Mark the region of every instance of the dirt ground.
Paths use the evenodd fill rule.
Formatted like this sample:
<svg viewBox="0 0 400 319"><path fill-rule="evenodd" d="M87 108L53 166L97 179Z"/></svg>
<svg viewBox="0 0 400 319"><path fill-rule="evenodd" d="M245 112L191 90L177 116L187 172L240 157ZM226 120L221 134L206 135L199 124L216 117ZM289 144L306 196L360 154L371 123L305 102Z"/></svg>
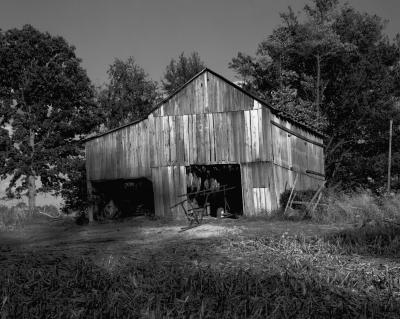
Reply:
<svg viewBox="0 0 400 319"><path fill-rule="evenodd" d="M139 311L148 314L144 318L155 318L163 316L150 315L150 309L158 309L156 298L173 298L165 303L165 313L184 311L195 314L200 308L194 302L204 294L213 296L206 308L217 312L219 307L213 308L215 298L231 295L217 303L233 305L231 298L235 300L255 300L250 309L255 310L261 301L268 299L273 310L285 306L283 314L277 317L295 317L304 310L304 318L313 317L310 313L324 313L323 318L333 311L346 311L348 318L360 317L399 318L400 290L400 256L397 249L398 237L387 243L380 239L382 234L377 235L375 242L354 246L351 239L346 246L330 241L331 235L336 239L344 234L350 233L356 236L364 230L350 225L324 225L307 222L274 221L262 219L243 218L236 220L211 218L204 220L201 226L182 231L187 222L166 222L138 217L127 220L81 226L75 224L71 218L55 221L44 220L15 231L0 232L0 281L6 289L3 293L3 310L21 318L22 310L14 305L25 304L25 314L39 310L42 304L56 312L58 318L59 307L72 318L97 317L108 317L109 311L120 311L123 305L126 312ZM40 302L34 303L37 294L41 295ZM100 311L97 303L103 297ZM359 315L367 312L374 315L368 316ZM114 310L116 300L121 303ZM292 304L293 296L297 296L296 302Z"/></svg>
<svg viewBox="0 0 400 319"><path fill-rule="evenodd" d="M258 237L287 234L291 235L302 234L306 236L320 235L337 231L343 228L338 226L313 224L305 222L274 221L243 219L239 220L223 219L219 220L213 219L205 220L202 225L182 232L182 228L186 226L186 222L174 223L168 223L160 221L151 221L141 216L120 222L112 222L82 226L76 225L72 219L36 223L15 231L0 233L0 263L14 261L16 262L27 254L36 254L52 256L61 256L65 258L82 256L91 258L99 265L110 267L124 259L136 260L157 259L163 262L171 261L184 263L189 262L212 264L217 263L233 262L234 256L228 256L228 252L222 248L221 242L231 237Z"/></svg>

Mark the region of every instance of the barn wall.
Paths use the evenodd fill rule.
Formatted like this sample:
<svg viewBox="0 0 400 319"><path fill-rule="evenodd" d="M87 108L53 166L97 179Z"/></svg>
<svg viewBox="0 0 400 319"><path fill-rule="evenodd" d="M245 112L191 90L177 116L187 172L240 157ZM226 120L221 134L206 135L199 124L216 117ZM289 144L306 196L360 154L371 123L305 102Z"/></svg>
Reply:
<svg viewBox="0 0 400 319"><path fill-rule="evenodd" d="M246 110L250 110L254 108L254 100L248 95L238 90L233 86L210 72L205 72L199 76L169 99L152 114L156 116L185 115L194 114L219 113L233 111Z"/></svg>
<svg viewBox="0 0 400 319"><path fill-rule="evenodd" d="M271 162L257 162L253 163L246 163L241 165L242 193L244 214L248 216L263 214L277 208L276 196L274 192L275 184L273 172L273 166Z"/></svg>
<svg viewBox="0 0 400 319"><path fill-rule="evenodd" d="M323 141L306 131L301 129L298 127L273 115L271 121L273 153L273 163L282 167L300 172L307 173L307 171L312 171L324 176L324 156ZM319 179L322 177L315 174L315 178Z"/></svg>
<svg viewBox="0 0 400 319"><path fill-rule="evenodd" d="M271 133L267 125L263 126L264 118L268 121L270 110L260 109L241 111L233 111L222 113L194 114L188 115L153 116L149 117L150 137L150 163L151 167L178 165L238 163L261 161L267 161L272 159Z"/></svg>
<svg viewBox="0 0 400 319"><path fill-rule="evenodd" d="M87 174L90 180L97 180L118 179L122 178L127 179L131 179L143 177L147 178L151 176L150 164L148 120L145 120L135 125L132 125L102 136L103 137L91 140L86 143L86 160Z"/></svg>
<svg viewBox="0 0 400 319"><path fill-rule="evenodd" d="M184 217L184 213L181 207L179 206L173 209L169 208L184 198L178 196L187 193L186 180L186 166L167 166L165 167L156 167L151 169L152 175L154 199L156 215L173 219L179 219Z"/></svg>
<svg viewBox="0 0 400 319"><path fill-rule="evenodd" d="M160 216L175 218L184 215L179 207L171 211L170 207L182 199L178 195L186 193L186 166L198 164L208 165L234 163L240 164L241 168L244 213L248 215L262 213L278 208L280 194L293 184L295 176L299 174L296 189L316 188L323 181L324 165L322 139L294 124L273 114L269 108L263 106L256 100L212 73L204 72L169 99L143 121L111 132L86 143L87 161L87 172L90 180L98 180L145 177L152 180L156 213Z"/></svg>

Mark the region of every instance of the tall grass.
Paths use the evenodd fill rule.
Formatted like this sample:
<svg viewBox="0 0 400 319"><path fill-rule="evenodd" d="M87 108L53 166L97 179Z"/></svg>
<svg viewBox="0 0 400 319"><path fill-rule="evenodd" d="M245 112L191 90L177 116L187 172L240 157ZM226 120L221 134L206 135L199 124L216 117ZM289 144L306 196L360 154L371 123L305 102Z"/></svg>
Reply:
<svg viewBox="0 0 400 319"><path fill-rule="evenodd" d="M34 253L25 253L23 258L5 267L0 280L2 306L0 314L7 318L176 318L378 318L398 318L400 314L400 294L399 269L395 267L382 269L357 261L351 261L340 251L341 247L317 238L293 237L285 235L278 237L242 238L234 237L222 241L220 246L233 258L240 258L243 262L216 264L195 264L189 260L174 263L164 256L167 252L157 252L155 259L139 261L126 261L109 268L96 264L90 259L67 259L66 257Z"/></svg>
<svg viewBox="0 0 400 319"><path fill-rule="evenodd" d="M321 205L310 215L311 219L317 222L332 223L357 223L362 225L373 219L376 223L380 223L392 221L400 221L400 194L389 196L376 196L367 191L360 191L349 194L339 193L335 193L327 190L321 201Z"/></svg>
<svg viewBox="0 0 400 319"><path fill-rule="evenodd" d="M14 206L10 207L4 205L0 205L0 231L11 231L24 228L26 225L48 218L38 212L43 212L49 215L57 215L58 211L56 207L51 205L40 206L35 208L31 213L28 208L23 202Z"/></svg>

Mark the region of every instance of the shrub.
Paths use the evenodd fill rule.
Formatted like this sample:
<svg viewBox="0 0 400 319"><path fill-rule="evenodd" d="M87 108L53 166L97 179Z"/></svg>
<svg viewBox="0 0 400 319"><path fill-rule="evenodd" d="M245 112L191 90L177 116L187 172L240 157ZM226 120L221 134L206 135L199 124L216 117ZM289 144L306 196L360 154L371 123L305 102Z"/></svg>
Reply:
<svg viewBox="0 0 400 319"><path fill-rule="evenodd" d="M68 176L68 180L62 185L61 195L64 201L64 205L62 209L64 213L76 212L83 213L87 206L87 192L86 177L85 160L80 158L69 161L70 168Z"/></svg>

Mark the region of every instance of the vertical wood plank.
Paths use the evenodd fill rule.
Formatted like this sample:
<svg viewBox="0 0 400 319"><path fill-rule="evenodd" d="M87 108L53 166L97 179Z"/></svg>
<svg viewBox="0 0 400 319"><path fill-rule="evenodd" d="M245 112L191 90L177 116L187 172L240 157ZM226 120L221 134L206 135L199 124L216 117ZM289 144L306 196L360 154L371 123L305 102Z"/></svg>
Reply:
<svg viewBox="0 0 400 319"><path fill-rule="evenodd" d="M261 188L260 189L260 204L262 213L264 213L268 211L267 206L266 208L267 194L267 188L265 187Z"/></svg>
<svg viewBox="0 0 400 319"><path fill-rule="evenodd" d="M252 153L253 161L255 161L259 160L259 137L258 122L259 124L258 117L258 111L256 110L252 110L250 111L251 117L251 127L252 147Z"/></svg>
<svg viewBox="0 0 400 319"><path fill-rule="evenodd" d="M264 150L264 155L261 159L268 161L272 161L273 159L273 151L272 144L273 146L272 136L271 111L264 107L261 109L262 115L262 130L263 134Z"/></svg>
<svg viewBox="0 0 400 319"><path fill-rule="evenodd" d="M215 151L215 142L214 127L213 114L211 113L209 114L208 115L209 129L210 147L210 161L211 163L215 163L216 162Z"/></svg>
<svg viewBox="0 0 400 319"><path fill-rule="evenodd" d="M204 72L203 76L204 86L204 90L203 88L204 94L203 92L204 98L204 107L205 113L209 113L210 111L209 105L208 92L208 72Z"/></svg>
<svg viewBox="0 0 400 319"><path fill-rule="evenodd" d="M258 129L259 147L259 158L261 161L265 161L267 160L265 154L264 138L263 129L263 115L261 107L257 110L258 125Z"/></svg>
<svg viewBox="0 0 400 319"><path fill-rule="evenodd" d="M254 159L252 157L252 153L251 130L251 122L250 111L244 111L245 127L245 160L246 162L250 162Z"/></svg>
<svg viewBox="0 0 400 319"><path fill-rule="evenodd" d="M170 116L168 117L169 127L169 138L170 142L169 146L170 150L170 165L175 165L176 163L176 155L177 157L176 150L177 147L176 142L176 129L175 116Z"/></svg>
<svg viewBox="0 0 400 319"><path fill-rule="evenodd" d="M196 131L196 143L197 149L195 150L197 154L197 163L201 163L200 164L204 163L204 141L203 118L203 114L200 114L196 115L196 123L195 127Z"/></svg>
<svg viewBox="0 0 400 319"><path fill-rule="evenodd" d="M170 150L169 131L169 120L167 116L163 117L162 116L163 134L163 158L162 165L169 165L170 161Z"/></svg>
<svg viewBox="0 0 400 319"><path fill-rule="evenodd" d="M170 166L165 166L167 167L161 167L162 185L163 210L164 212L163 216L167 218L171 218L170 203L170 199L169 188L170 190L169 183L169 170Z"/></svg>
<svg viewBox="0 0 400 319"><path fill-rule="evenodd" d="M228 124L229 126L228 119L228 113L222 113L220 114L221 118L221 131L222 141L221 145L222 151L222 159L224 163L228 162L229 160L229 147Z"/></svg>
<svg viewBox="0 0 400 319"><path fill-rule="evenodd" d="M183 118L182 123L183 121L183 128L184 138L183 136L184 144L184 162L186 166L188 164L190 160L189 151L190 146L189 141L189 130L188 115L184 115Z"/></svg>
<svg viewBox="0 0 400 319"><path fill-rule="evenodd" d="M179 167L180 181L180 191L178 195L187 193L186 174L186 168L185 166L181 166ZM179 219L184 219L185 217L185 215L181 208L180 207ZM187 203L183 204L186 205L186 209L188 209ZM182 200L186 198L180 198Z"/></svg>
<svg viewBox="0 0 400 319"><path fill-rule="evenodd" d="M192 154L193 158L192 159L192 163L197 163L198 161L197 152L198 146L197 148L198 143L197 136L197 117L199 117L199 115L193 114L192 117L192 138L191 142L192 150Z"/></svg>
<svg viewBox="0 0 400 319"><path fill-rule="evenodd" d="M159 184L158 177L156 172L158 168L153 168L151 169L152 173L152 182L153 188L154 204L155 214L156 216L160 216L160 209L159 192L159 188L158 190Z"/></svg>
<svg viewBox="0 0 400 319"><path fill-rule="evenodd" d="M210 164L211 160L210 157L211 153L210 149L211 145L210 138L210 130L208 118L208 114L204 114L203 119L203 130L202 134L204 141L204 161L206 164Z"/></svg>

